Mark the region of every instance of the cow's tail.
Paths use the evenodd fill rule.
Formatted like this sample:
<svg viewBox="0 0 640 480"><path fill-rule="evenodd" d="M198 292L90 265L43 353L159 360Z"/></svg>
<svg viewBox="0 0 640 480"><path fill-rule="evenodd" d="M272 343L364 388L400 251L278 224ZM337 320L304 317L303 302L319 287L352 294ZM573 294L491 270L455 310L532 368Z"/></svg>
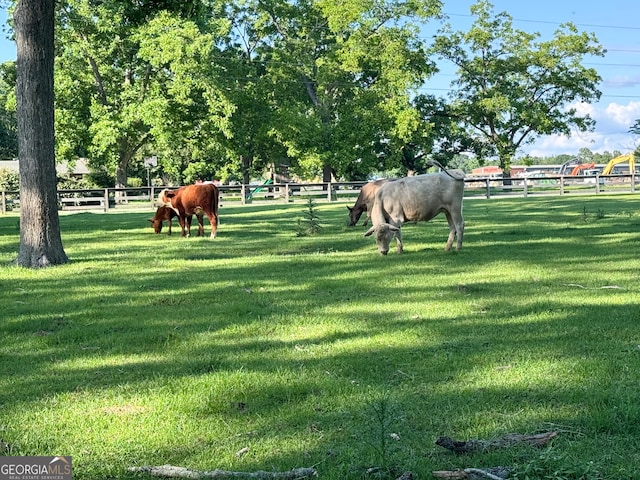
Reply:
<svg viewBox="0 0 640 480"><path fill-rule="evenodd" d="M452 175L444 166L437 161L433 159L427 160L427 164L430 165L435 166L439 168L446 174L455 180L461 181L465 180L463 179L465 178Z"/></svg>
<svg viewBox="0 0 640 480"><path fill-rule="evenodd" d="M214 185L213 184L214 190L213 188L214 195L212 195L212 209L215 214L216 218L216 227L220 224L219 217L219 204L220 196L219 189Z"/></svg>

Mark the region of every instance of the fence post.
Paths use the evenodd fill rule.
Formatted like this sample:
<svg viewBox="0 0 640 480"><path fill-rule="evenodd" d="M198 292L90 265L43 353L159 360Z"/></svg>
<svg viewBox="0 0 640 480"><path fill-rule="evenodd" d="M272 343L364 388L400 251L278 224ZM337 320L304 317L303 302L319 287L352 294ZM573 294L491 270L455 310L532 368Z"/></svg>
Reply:
<svg viewBox="0 0 640 480"><path fill-rule="evenodd" d="M564 175L560 176L560 195L564 195Z"/></svg>
<svg viewBox="0 0 640 480"><path fill-rule="evenodd" d="M525 178L523 181L523 196L525 199L528 195L528 180Z"/></svg>
<svg viewBox="0 0 640 480"><path fill-rule="evenodd" d="M241 204L244 205L246 204L246 187L244 183L242 183L241 186Z"/></svg>
<svg viewBox="0 0 640 480"><path fill-rule="evenodd" d="M105 188L104 191L104 200L103 198L104 204L104 212L107 212L109 208L109 193L108 188Z"/></svg>
<svg viewBox="0 0 640 480"><path fill-rule="evenodd" d="M6 192L3 190L1 193L0 208L0 212L3 214L7 213L6 212Z"/></svg>
<svg viewBox="0 0 640 480"><path fill-rule="evenodd" d="M635 170L631 175L631 193L634 193L635 191Z"/></svg>
<svg viewBox="0 0 640 480"><path fill-rule="evenodd" d="M155 196L154 188L155 187L151 186L149 192L151 206L153 209L154 204L154 200Z"/></svg>
<svg viewBox="0 0 640 480"><path fill-rule="evenodd" d="M596 184L596 194L602 193L600 191L600 179L599 174L596 174L595 180Z"/></svg>
<svg viewBox="0 0 640 480"><path fill-rule="evenodd" d="M490 179L488 178L485 179L486 185L486 198L489 199L490 199L491 194L490 193Z"/></svg>
<svg viewBox="0 0 640 480"><path fill-rule="evenodd" d="M289 183L285 183L285 203L289 203Z"/></svg>

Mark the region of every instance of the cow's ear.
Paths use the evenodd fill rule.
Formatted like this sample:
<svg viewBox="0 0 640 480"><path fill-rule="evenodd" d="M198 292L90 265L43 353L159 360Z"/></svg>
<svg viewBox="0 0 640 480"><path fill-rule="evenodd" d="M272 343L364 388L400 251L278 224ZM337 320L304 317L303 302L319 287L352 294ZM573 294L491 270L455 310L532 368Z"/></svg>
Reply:
<svg viewBox="0 0 640 480"><path fill-rule="evenodd" d="M347 205L347 209L349 210L350 213L353 209L353 208L348 206Z"/></svg>
<svg viewBox="0 0 640 480"><path fill-rule="evenodd" d="M375 230L375 227L372 226L368 231L364 233L364 236L367 237L373 234Z"/></svg>
<svg viewBox="0 0 640 480"><path fill-rule="evenodd" d="M153 219L149 219L147 220L151 223L153 223Z"/></svg>

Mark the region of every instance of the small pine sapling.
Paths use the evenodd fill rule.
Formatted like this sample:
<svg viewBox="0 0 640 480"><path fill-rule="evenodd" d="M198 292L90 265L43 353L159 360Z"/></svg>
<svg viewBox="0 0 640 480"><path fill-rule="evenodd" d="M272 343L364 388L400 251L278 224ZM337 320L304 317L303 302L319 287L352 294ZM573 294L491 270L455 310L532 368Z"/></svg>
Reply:
<svg viewBox="0 0 640 480"><path fill-rule="evenodd" d="M316 205L312 197L307 197L306 208L303 212L303 219L298 219L297 230L297 236L308 236L317 234L321 231L322 227L320 223L320 219L316 207Z"/></svg>

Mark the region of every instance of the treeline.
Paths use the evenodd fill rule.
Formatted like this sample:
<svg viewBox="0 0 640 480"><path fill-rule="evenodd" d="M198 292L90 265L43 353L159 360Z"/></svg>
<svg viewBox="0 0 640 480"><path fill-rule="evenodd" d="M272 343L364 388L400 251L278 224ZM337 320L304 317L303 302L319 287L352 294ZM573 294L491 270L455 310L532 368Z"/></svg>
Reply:
<svg viewBox="0 0 640 480"><path fill-rule="evenodd" d="M149 175L162 184L193 182L198 179L248 182L268 169L279 178L363 180L375 172L411 173L425 171L431 157L445 164L495 162L508 171L512 162L563 163L560 159L533 159L520 155L519 150L538 135L593 130L594 120L565 106L577 101L588 102L600 97L598 72L583 65L583 58L605 55L596 37L566 22L550 40L514 28L507 12L494 13L491 3L480 0L470 8L475 21L469 31L456 32L446 23L439 0L389 1L280 0L231 2L216 0L174 0L126 2L115 0L69 0L56 3L55 118L57 160L71 162L80 157L89 158L96 185L122 187ZM15 62L0 66L0 156L15 157ZM439 96L423 93L441 62L451 62L459 68L450 90Z"/></svg>
<svg viewBox="0 0 640 480"><path fill-rule="evenodd" d="M615 150L611 152L607 151L601 152L593 152L587 148L581 148L573 155L566 154L544 157L529 156L529 155L518 158L515 163L527 165L561 165L569 161L578 158L582 164L583 163L606 164L613 158L619 156L626 152Z"/></svg>

